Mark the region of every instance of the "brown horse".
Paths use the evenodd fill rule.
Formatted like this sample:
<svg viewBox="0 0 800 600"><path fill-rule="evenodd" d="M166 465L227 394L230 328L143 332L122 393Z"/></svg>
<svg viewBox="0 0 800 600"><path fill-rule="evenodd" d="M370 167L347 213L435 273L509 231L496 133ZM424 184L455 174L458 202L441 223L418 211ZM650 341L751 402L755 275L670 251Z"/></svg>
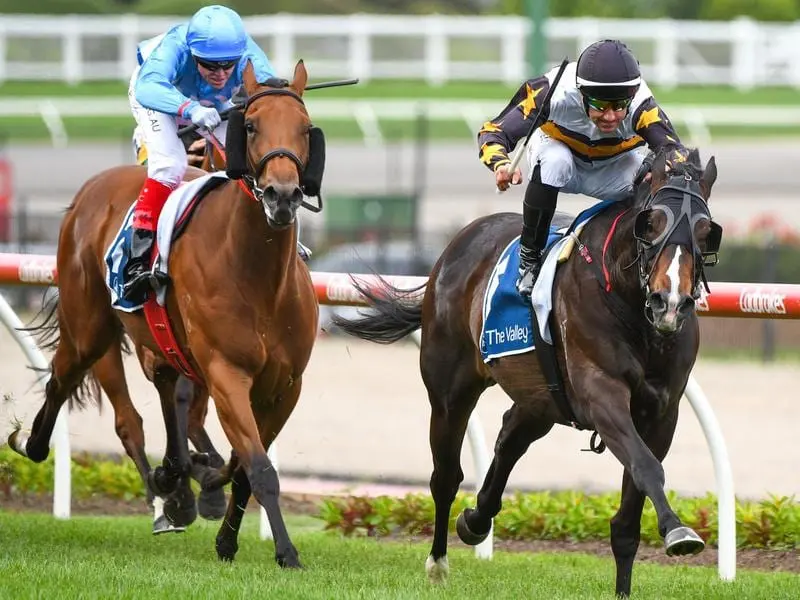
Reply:
<svg viewBox="0 0 800 600"><path fill-rule="evenodd" d="M463 542L474 545L485 539L501 506L501 498L512 468L531 443L547 434L555 424L576 424L595 431L624 467L620 508L611 522L611 544L617 565L616 592L623 597L630 594L632 567L640 538L640 523L645 496L653 501L668 555L695 554L704 548L703 540L680 521L666 499L662 464L673 438L681 398L698 351L699 335L695 306L707 258L718 250L722 229L712 220L706 203L717 174L713 157L703 171L696 149L691 151L688 160L668 170L663 152L656 158L649 183L642 182L629 203L614 203L593 218L580 233L580 253L575 253L556 271L550 327L568 404L563 409L550 393L535 353L509 355L484 364L480 350L483 295L500 253L521 230L521 217L507 212L478 219L456 235L436 263L421 299L383 283L376 291L357 284L376 311L355 321L339 319L337 324L358 337L387 344L398 340L422 326L421 371L431 404L430 441L434 464L430 485L436 511L432 548L425 566L431 581L447 577L447 534L450 509L463 477L459 456L468 420L483 390L497 382L514 402L504 417L493 460L477 498L477 506L459 515L456 529Z"/></svg>
<svg viewBox="0 0 800 600"><path fill-rule="evenodd" d="M172 280L167 297L168 310L181 349L214 398L219 419L240 465L233 474L232 495L215 544L219 558L232 560L238 548L238 532L251 492L266 511L276 543L276 560L281 566L300 567L299 559L285 526L278 502L279 482L266 450L278 434L296 405L316 333L318 309L310 274L296 252L296 213L309 189L320 185L310 180L309 169L324 148L314 148L311 123L302 98L308 76L301 60L288 87L273 87L256 82L251 65L245 69L244 84L248 97L238 136L227 133L242 159L244 180L227 182L207 193L181 237L174 244L169 258ZM187 393L175 393L178 375L154 342L141 313L115 313L104 280L104 255L144 180L145 168L125 165L102 172L87 182L76 196L61 228L57 258L59 281L58 328L60 336L51 366L44 405L37 415L27 441L17 431L8 439L11 447L38 462L47 457L49 441L58 411L67 399L75 397L89 369L111 354L111 361L120 355L123 332L146 351L152 363L148 367L161 398L168 438L165 462L185 479L190 469L183 410L174 405L186 401Z"/></svg>
<svg viewBox="0 0 800 600"><path fill-rule="evenodd" d="M148 505L153 505L157 493L167 495L166 514L156 505L153 526L153 534L184 530L183 526L194 520L194 514L189 504L190 495L185 488L183 494L168 498L175 484L153 474L146 452L142 418L132 402L122 362L122 355L129 352L128 340L123 338L111 345L105 355L91 367L91 376L107 396L114 412L115 430L126 452L136 466L145 486ZM213 445L204 427L208 406L208 391L202 386L192 386L192 396L182 407L188 410L187 422L189 438L205 465L218 469L224 466L224 460ZM198 166L203 172L191 167L186 171L185 180L191 180L208 172L224 168L224 159L218 149L211 145L206 146L204 137L197 140L186 140L188 164ZM222 518L226 510L226 499L222 487L211 489L202 486L197 502L197 512L204 518L214 520ZM58 325L48 318L47 306L43 312L45 324L49 321L53 324L27 328L39 335L40 344L47 349L54 350L58 336ZM140 343L135 350L148 377L152 380L152 353ZM202 484L209 475L203 464L193 466L192 476ZM140 149L139 154L145 158L140 164L146 164L146 156ZM99 393L95 393L96 401L100 400ZM56 309L56 305L51 305L50 310Z"/></svg>

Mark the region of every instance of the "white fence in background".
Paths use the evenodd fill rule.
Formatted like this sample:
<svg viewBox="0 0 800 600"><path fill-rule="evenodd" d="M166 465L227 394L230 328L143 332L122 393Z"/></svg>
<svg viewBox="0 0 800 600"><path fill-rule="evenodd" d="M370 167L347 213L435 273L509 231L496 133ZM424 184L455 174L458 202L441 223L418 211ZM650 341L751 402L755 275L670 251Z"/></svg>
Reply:
<svg viewBox="0 0 800 600"><path fill-rule="evenodd" d="M366 144L379 145L383 143L381 121L410 121L422 115L431 120L464 121L464 137L474 137L483 122L499 113L506 100L461 101L449 99L401 100L372 98L340 100L309 98L305 101L314 120L351 120L357 123ZM753 127L776 126L800 126L800 106L690 105L663 106L675 125L684 125L689 131L688 144L705 146L711 138L709 127L714 126L744 126ZM45 122L55 146L62 147L69 138L62 118L79 117L118 117L131 116L127 98L123 96L118 98L60 98L30 97L0 98L0 117L40 117ZM131 117L131 132L135 124Z"/></svg>
<svg viewBox="0 0 800 600"><path fill-rule="evenodd" d="M247 30L267 52L279 74L290 75L297 58L305 58L313 78L356 77L363 79L423 79L432 84L461 80L514 83L531 76L526 63L526 42L532 26L526 17L424 15L420 16L357 14L334 16L280 14L246 17ZM741 90L764 85L789 85L800 88L800 65L795 48L800 37L800 23L760 23L747 18L717 22L647 19L550 18L545 25L550 61L556 65L565 54L575 60L583 47L600 38L620 38L630 44L639 57L648 81L657 85L702 84L734 85ZM135 64L137 42L158 34L186 18L127 15L1 15L0 20L0 80L43 80L76 83L89 80L127 80Z"/></svg>

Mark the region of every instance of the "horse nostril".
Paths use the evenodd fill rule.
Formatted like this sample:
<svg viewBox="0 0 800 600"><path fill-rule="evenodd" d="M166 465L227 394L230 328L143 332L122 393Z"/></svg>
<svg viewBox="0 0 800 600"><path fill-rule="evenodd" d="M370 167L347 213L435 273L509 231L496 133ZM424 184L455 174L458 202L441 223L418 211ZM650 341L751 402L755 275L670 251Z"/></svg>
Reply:
<svg viewBox="0 0 800 600"><path fill-rule="evenodd" d="M667 293L660 291L658 292L653 292L648 296L647 303L651 310L655 312L661 312L666 310L667 304Z"/></svg>
<svg viewBox="0 0 800 600"><path fill-rule="evenodd" d="M302 200L303 196L302 191L298 185L294 184L273 183L268 185L264 191L269 200L276 203L284 202L293 205L299 204Z"/></svg>
<svg viewBox="0 0 800 600"><path fill-rule="evenodd" d="M690 314L694 309L696 304L695 300L692 296L688 295L684 295L681 299L678 305L678 312L682 314Z"/></svg>

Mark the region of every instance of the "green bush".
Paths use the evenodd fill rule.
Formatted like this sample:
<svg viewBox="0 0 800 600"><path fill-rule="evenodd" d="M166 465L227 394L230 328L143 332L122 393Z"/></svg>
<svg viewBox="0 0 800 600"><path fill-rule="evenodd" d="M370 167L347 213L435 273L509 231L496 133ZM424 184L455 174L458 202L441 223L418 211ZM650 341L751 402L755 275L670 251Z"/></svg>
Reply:
<svg viewBox="0 0 800 600"><path fill-rule="evenodd" d="M608 540L610 530L609 522L619 506L619 493L591 494L575 491L516 493L503 499L503 509L494 521L494 532L498 539L517 540ZM428 494L411 494L401 498L383 496L371 498L354 496L327 498L321 504L319 515L329 529L348 535L384 536L394 534L430 536L433 532L434 504ZM760 501L738 501L736 506L737 542L741 548L800 549L800 504L792 497L770 497ZM126 458L105 459L83 454L72 457L72 495L80 500L97 496L128 500L145 497L145 490L133 463ZM3 446L0 450L0 506L4 496L53 493L53 456L38 465ZM711 547L718 544L717 499L711 494L698 498L681 497L670 491L667 498L681 520L696 531ZM648 500L643 513L641 538L644 543L658 545L663 543L658 531L655 510ZM475 505L475 495L458 494L450 513L450 530L455 531L455 519L464 509Z"/></svg>
<svg viewBox="0 0 800 600"><path fill-rule="evenodd" d="M650 4L640 0L549 0L549 14L557 17L658 18L730 20L742 15L765 21L792 21L800 18L800 0L670 0ZM488 3L480 0L341 0L322 2L315 0L273 0L267 4L260 0L229 0L226 4L243 15L272 14L282 12L302 14L349 14L359 12L401 14L474 14L485 13L523 15L527 13L527 3L531 0L500 0ZM134 12L138 14L189 15L209 2L197 0L41 0L27 4L12 0L0 0L0 13L27 14L90 14Z"/></svg>
<svg viewBox="0 0 800 600"><path fill-rule="evenodd" d="M124 500L146 497L144 486L134 464L126 457L115 459L97 459L85 454L72 456L71 473L71 489L74 497L83 499L98 495ZM37 464L17 454L6 446L0 449L0 496L14 493L25 494L36 494L53 493L54 461L53 452L45 462Z"/></svg>
<svg viewBox="0 0 800 600"><path fill-rule="evenodd" d="M580 17L587 16L613 18L637 18L641 19L668 17L678 19L711 20L730 20L742 16L748 16L756 20L771 21L792 21L800 17L800 0L666 0L656 3L643 2L639 0L618 0L612 3L605 0L549 0L549 15L556 17ZM526 14L529 0L500 0L488 9L492 12L503 14Z"/></svg>
<svg viewBox="0 0 800 600"><path fill-rule="evenodd" d="M100 14L113 12L113 3L108 0L37 0L31 3L26 3L15 0L0 0L0 13L21 14L61 15L68 14Z"/></svg>
<svg viewBox="0 0 800 600"><path fill-rule="evenodd" d="M573 491L559 492L516 493L504 499L502 509L494 521L494 533L498 539L515 540L554 540L569 541L608 540L610 533L609 522L619 506L619 493L589 494ZM433 532L434 508L432 497L416 493L402 498L384 497L368 498L364 497L330 498L324 500L320 513L327 529L339 531L346 535L429 535ZM791 497L771 497L758 502L737 502L736 512L737 528L737 542L740 547L778 549L795 549L800 547L800 504ZM671 505L685 525L691 527L711 546L718 545L717 500L712 494L699 498L685 498L669 492L668 496ZM644 543L657 546L664 542L658 532L656 512L648 500L643 513L641 538ZM450 515L450 531L455 531L455 519L465 507L476 505L474 495L458 494Z"/></svg>

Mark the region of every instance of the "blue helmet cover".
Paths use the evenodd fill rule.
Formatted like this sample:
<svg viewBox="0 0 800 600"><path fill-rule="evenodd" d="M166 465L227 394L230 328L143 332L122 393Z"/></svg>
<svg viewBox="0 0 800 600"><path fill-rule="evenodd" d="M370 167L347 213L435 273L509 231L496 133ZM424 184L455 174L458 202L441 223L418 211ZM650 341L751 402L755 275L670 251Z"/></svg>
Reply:
<svg viewBox="0 0 800 600"><path fill-rule="evenodd" d="M238 59L244 54L247 46L247 36L241 17L234 11L226 7L218 5L212 5L199 9L191 19L187 27L186 41L193 56L210 61L225 61Z"/></svg>

